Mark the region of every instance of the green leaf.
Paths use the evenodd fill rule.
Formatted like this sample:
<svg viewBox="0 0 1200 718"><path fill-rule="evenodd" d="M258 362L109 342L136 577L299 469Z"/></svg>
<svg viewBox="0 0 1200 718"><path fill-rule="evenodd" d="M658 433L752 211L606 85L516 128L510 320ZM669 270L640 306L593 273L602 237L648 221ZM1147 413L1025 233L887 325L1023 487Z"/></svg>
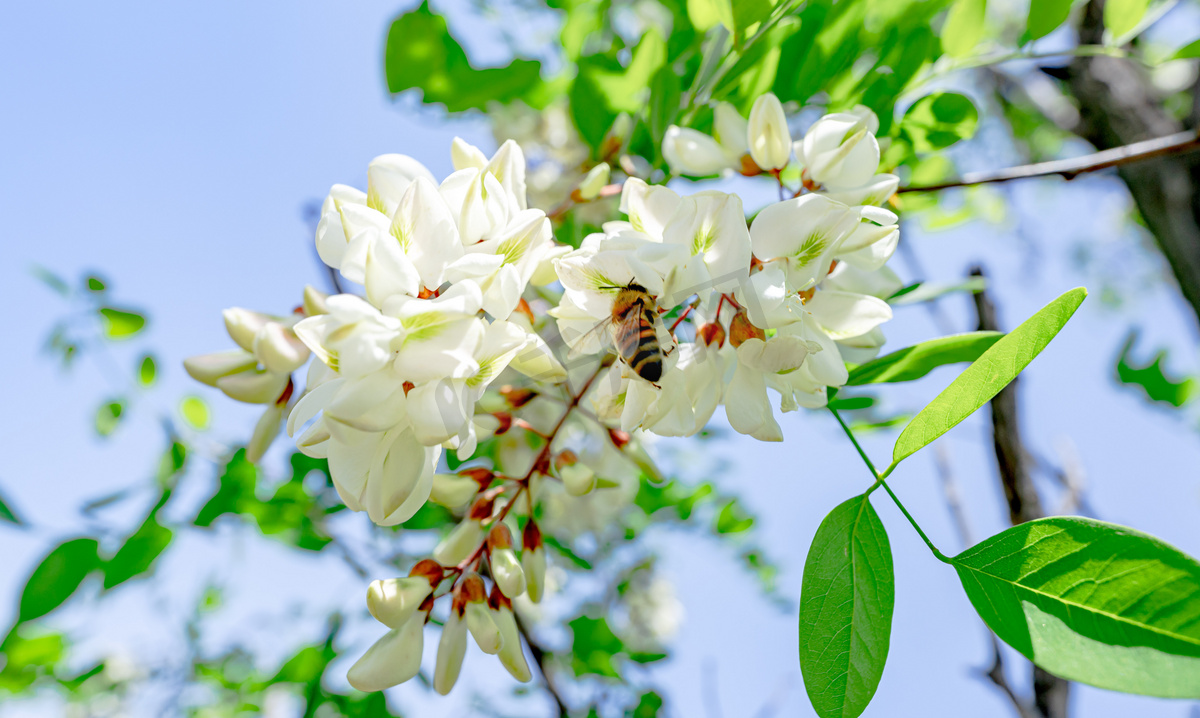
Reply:
<svg viewBox="0 0 1200 718"><path fill-rule="evenodd" d="M937 92L919 99L909 108L900 124L901 134L907 138L916 152L929 152L943 149L974 134L978 119L978 112L970 99L963 95L951 92Z"/></svg>
<svg viewBox="0 0 1200 718"><path fill-rule="evenodd" d="M722 508L717 517L715 527L717 533L722 534L737 533L745 531L753 526L755 519L744 510L736 499L732 499Z"/></svg>
<svg viewBox="0 0 1200 718"><path fill-rule="evenodd" d="M1193 378L1186 378L1176 381L1166 376L1161 367L1167 356L1167 351L1159 351L1149 364L1141 365L1135 363L1131 355L1133 347L1137 340L1137 331L1131 331L1127 337L1117 361L1116 372L1119 381L1125 384L1141 386L1150 400L1178 407L1183 406L1193 395L1197 383Z"/></svg>
<svg viewBox="0 0 1200 718"><path fill-rule="evenodd" d="M102 437L106 437L112 434L118 427L127 403L122 399L118 398L102 404L97 410L94 421L95 430Z"/></svg>
<svg viewBox="0 0 1200 718"><path fill-rule="evenodd" d="M141 385L145 387L150 387L155 382L157 374L156 362L152 355L147 354L143 356L139 366L138 375L138 380Z"/></svg>
<svg viewBox="0 0 1200 718"><path fill-rule="evenodd" d="M625 714L631 718L657 718L664 704L663 698L657 693L653 691L648 691L640 695L638 704L630 711Z"/></svg>
<svg viewBox="0 0 1200 718"><path fill-rule="evenodd" d="M1164 697L1200 699L1200 563L1153 537L1119 526L1083 518L1054 517L1021 524L989 538L951 560L975 609L996 635L1041 667L1061 677L1112 690Z"/></svg>
<svg viewBox="0 0 1200 718"><path fill-rule="evenodd" d="M96 292L103 292L106 288L105 282L98 276L93 275L86 278L86 286L89 291Z"/></svg>
<svg viewBox="0 0 1200 718"><path fill-rule="evenodd" d="M878 383L892 383L916 380L925 376L935 368L948 364L975 361L1004 335L998 332L973 332L942 337L905 348L875 359L852 370L846 384L851 386Z"/></svg>
<svg viewBox="0 0 1200 718"><path fill-rule="evenodd" d="M735 30L734 11L730 0L687 0L687 11L689 20L696 30L703 32L710 29L719 23L724 25L732 34Z"/></svg>
<svg viewBox="0 0 1200 718"><path fill-rule="evenodd" d="M10 523L18 526L22 526L25 524L12 509L2 496L0 496L0 521Z"/></svg>
<svg viewBox="0 0 1200 718"><path fill-rule="evenodd" d="M1105 26L1113 38L1121 38L1135 28L1144 16L1149 6L1149 0L1106 0L1104 7L1104 22Z"/></svg>
<svg viewBox="0 0 1200 718"><path fill-rule="evenodd" d="M737 36L741 38L746 38L753 27L769 17L774 7L772 0L734 0L732 4L732 14Z"/></svg>
<svg viewBox="0 0 1200 718"><path fill-rule="evenodd" d="M851 411L867 409L875 405L876 401L874 397L870 396L840 396L829 401L828 406L833 409L839 411Z"/></svg>
<svg viewBox="0 0 1200 718"><path fill-rule="evenodd" d="M35 569L26 583L19 602L18 622L25 622L47 614L59 606L71 596L90 572L99 565L98 543L95 539L81 538L67 541L53 549Z"/></svg>
<svg viewBox="0 0 1200 718"><path fill-rule="evenodd" d="M210 413L207 403L201 398L197 396L188 396L181 400L180 407L180 412L184 420L193 428L200 431L207 429L210 421Z"/></svg>
<svg viewBox="0 0 1200 718"><path fill-rule="evenodd" d="M1009 383L1045 348L1072 316L1087 295L1086 289L1081 287L1067 292L1048 304L1014 330L1000 339L965 370L942 392L913 418L898 438L893 451L893 463L898 463L951 429L992 398Z"/></svg>
<svg viewBox="0 0 1200 718"><path fill-rule="evenodd" d="M142 330L146 323L144 316L135 312L109 307L103 307L98 310L104 320L106 335L112 339L124 339L134 336Z"/></svg>
<svg viewBox="0 0 1200 718"><path fill-rule="evenodd" d="M1030 5L1027 23L1027 30L1030 40L1034 40L1044 37L1052 32L1065 22L1069 15L1073 0L1034 0Z"/></svg>
<svg viewBox="0 0 1200 718"><path fill-rule="evenodd" d="M540 62L515 58L505 67L478 69L472 67L462 47L449 32L444 18L431 11L428 2L423 2L418 8L399 17L390 26L385 47L385 70L389 92L396 93L412 88L422 89L424 103L443 103L450 113L483 108L491 101L506 103L531 93L542 85Z"/></svg>
<svg viewBox="0 0 1200 718"><path fill-rule="evenodd" d="M951 293L964 292L976 293L982 291L986 288L986 280L982 277L975 277L959 283L934 283L930 282L914 284L903 288L888 298L888 302L894 306L911 305L934 300ZM968 211L973 219L975 213Z"/></svg>
<svg viewBox="0 0 1200 718"><path fill-rule="evenodd" d="M172 531L157 522L157 507L135 533L128 537L116 554L104 564L104 589L110 589L126 581L149 571L154 562L170 543L173 537Z"/></svg>
<svg viewBox="0 0 1200 718"><path fill-rule="evenodd" d="M890 546L885 529L865 494L842 503L828 514L817 529L804 566L800 607L800 664L808 697L821 718L854 718L862 713L876 691L887 658L894 601L894 576Z"/></svg>
<svg viewBox="0 0 1200 718"><path fill-rule="evenodd" d="M942 45L945 53L951 57L958 58L968 55L979 43L985 26L986 0L957 0L949 12L941 32ZM1034 0L1035 5L1041 0Z"/></svg>
<svg viewBox="0 0 1200 718"><path fill-rule="evenodd" d="M624 649L623 643L611 630L605 618L592 619L586 616L580 616L568 623L573 635L572 648L572 667L576 676L591 674L614 678L620 677L612 662L613 657Z"/></svg>
<svg viewBox="0 0 1200 718"><path fill-rule="evenodd" d="M1200 57L1200 38L1177 50L1169 59L1187 59Z"/></svg>

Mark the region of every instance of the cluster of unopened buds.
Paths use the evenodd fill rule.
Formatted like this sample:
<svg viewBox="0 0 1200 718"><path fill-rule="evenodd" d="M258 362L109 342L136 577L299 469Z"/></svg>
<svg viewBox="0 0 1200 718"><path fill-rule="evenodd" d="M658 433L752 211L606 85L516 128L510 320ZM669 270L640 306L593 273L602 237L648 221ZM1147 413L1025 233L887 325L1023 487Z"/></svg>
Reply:
<svg viewBox="0 0 1200 718"><path fill-rule="evenodd" d="M789 196L747 218L739 196L714 190L683 194L629 175L619 190L622 221L610 221L576 248L554 242L551 217L526 203L524 156L516 142L505 142L491 158L459 139L451 150L456 171L439 183L416 159L386 154L368 165L366 192L335 184L324 204L315 244L322 260L360 290L326 297L307 289L304 303L286 320L234 309L225 314L230 334L242 349L188 360L189 373L234 398L270 407L255 435L253 458L260 456L283 418L300 452L328 460L331 479L345 504L384 526L406 522L430 499L460 513L462 520L407 577L371 583L367 607L390 630L350 669L350 683L363 690L381 690L417 675L425 627L441 597L447 596L433 687L446 694L458 678L469 631L483 652L496 655L517 680L530 680L513 599L541 600L546 578L542 531L578 531L589 522L553 521L565 510L606 511L633 498L622 471L643 430L665 436L694 436L722 404L732 428L762 440L783 440L767 391L778 392L781 411L824 406L828 390L847 381L846 362L862 362L878 353L899 279L885 266L898 242L897 216L882 206L896 190L896 176L881 173L876 118L863 108L822 118L794 145L783 108L773 95L763 95L745 120L728 104L714 108L715 137L675 126L667 132L662 153L676 173L702 177L729 171L773 176ZM595 165L567 202L599 201L618 192L607 165ZM795 153L801 184L792 192L782 178ZM443 469L445 448L468 465L457 474ZM314 355L299 395L291 375Z"/></svg>

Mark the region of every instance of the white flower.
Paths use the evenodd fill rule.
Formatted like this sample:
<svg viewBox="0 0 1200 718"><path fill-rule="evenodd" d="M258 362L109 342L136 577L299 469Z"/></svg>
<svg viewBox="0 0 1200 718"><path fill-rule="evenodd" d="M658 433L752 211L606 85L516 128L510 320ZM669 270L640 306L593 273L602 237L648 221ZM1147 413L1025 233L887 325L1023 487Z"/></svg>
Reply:
<svg viewBox="0 0 1200 718"><path fill-rule="evenodd" d="M870 206L864 206L859 209L863 220L843 242L837 251L837 258L865 271L875 271L884 266L894 253L899 241L898 216L886 209Z"/></svg>
<svg viewBox="0 0 1200 718"><path fill-rule="evenodd" d="M421 604L432 592L431 581L424 576L417 575L408 577L374 581L369 586L367 596L367 607L372 616L385 625L391 628L398 628L407 622L414 615Z"/></svg>
<svg viewBox="0 0 1200 718"><path fill-rule="evenodd" d="M703 298L713 291L730 291L749 276L751 253L751 242L741 201L737 195L714 191L705 191L680 199L672 216L663 228L663 243L686 247L688 258L670 274L669 288L665 291L664 306L670 307L697 293Z"/></svg>
<svg viewBox="0 0 1200 718"><path fill-rule="evenodd" d="M730 103L722 101L718 103L714 109L713 122L714 137L725 153L728 163L736 169L740 169L742 157L749 153L748 122Z"/></svg>
<svg viewBox="0 0 1200 718"><path fill-rule="evenodd" d="M748 143L751 156L756 164L763 170L782 170L788 163L792 149L792 142L785 113L779 99L772 93L766 93L757 98L751 110L748 123Z"/></svg>
<svg viewBox="0 0 1200 718"><path fill-rule="evenodd" d="M585 200L594 200L599 196L600 192L609 182L611 178L611 167L605 162L601 162L590 170L580 182L578 189L579 197Z"/></svg>
<svg viewBox="0 0 1200 718"><path fill-rule="evenodd" d="M880 148L873 133L879 122L869 110L863 114L837 113L824 116L811 126L801 141L796 143L795 152L808 178L831 191L847 190L867 185L875 176L880 160Z"/></svg>
<svg viewBox="0 0 1200 718"><path fill-rule="evenodd" d="M502 664L517 681L524 682L531 681L531 673L523 653L522 646L514 614L511 606L502 603L492 608L492 616L500 634L502 643L498 656Z"/></svg>
<svg viewBox="0 0 1200 718"><path fill-rule="evenodd" d="M695 176L706 176L720 173L731 166L727 155L717 140L697 130L671 125L667 130L663 139L662 152L664 158L674 173Z"/></svg>
<svg viewBox="0 0 1200 718"><path fill-rule="evenodd" d="M858 227L861 221L860 211L818 194L809 194L769 205L756 216L750 230L751 241L754 255L764 260L778 259L783 261L787 268L788 288L794 291L804 291L818 284L830 271L832 261L844 240Z"/></svg>
<svg viewBox="0 0 1200 718"><path fill-rule="evenodd" d="M428 613L420 612L391 630L370 647L366 653L348 670L347 679L354 688L366 692L380 691L407 681L416 676L419 671L423 649L424 627Z"/></svg>
<svg viewBox="0 0 1200 718"><path fill-rule="evenodd" d="M542 258L553 246L552 232L549 220L541 210L525 210L516 214L508 225L492 239L484 240L466 248L466 253L446 269L445 278L452 282L474 281L483 292L482 309L496 319L507 319L515 309L528 283L537 269Z"/></svg>
<svg viewBox="0 0 1200 718"><path fill-rule="evenodd" d="M185 370L196 380L219 389L234 400L256 404L276 404L287 399L290 374L308 360L310 353L294 332L293 327L303 316L295 314L285 319L239 308L231 308L224 311L226 330L241 349L191 357L184 361ZM255 451L265 451L274 435L270 430L270 419L265 415L256 430Z"/></svg>
<svg viewBox="0 0 1200 718"><path fill-rule="evenodd" d="M766 340L751 338L744 341L736 348L737 364L725 398L726 414L731 426L737 431L764 441L782 441L782 432L773 415L766 393L767 377L773 375L785 375L800 368L811 350L809 342L800 337L780 333Z"/></svg>

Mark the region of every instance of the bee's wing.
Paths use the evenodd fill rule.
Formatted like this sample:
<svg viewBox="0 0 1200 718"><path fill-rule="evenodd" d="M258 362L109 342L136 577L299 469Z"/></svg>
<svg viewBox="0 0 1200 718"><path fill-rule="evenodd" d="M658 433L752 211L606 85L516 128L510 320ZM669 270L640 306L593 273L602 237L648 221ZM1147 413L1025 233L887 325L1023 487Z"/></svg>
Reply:
<svg viewBox="0 0 1200 718"><path fill-rule="evenodd" d="M636 354L641 342L640 341L641 325L643 314L645 313L644 304L640 301L633 304L621 321L617 329L613 334L619 337L632 336L636 338L633 351L630 357L621 356L628 361ZM617 353L620 354L620 347L617 347Z"/></svg>
<svg viewBox="0 0 1200 718"><path fill-rule="evenodd" d="M609 317L600 321L572 343L567 356L569 360L575 359L588 352L583 351L588 345L598 341L601 351L613 344L612 335L610 328L613 324L613 319Z"/></svg>

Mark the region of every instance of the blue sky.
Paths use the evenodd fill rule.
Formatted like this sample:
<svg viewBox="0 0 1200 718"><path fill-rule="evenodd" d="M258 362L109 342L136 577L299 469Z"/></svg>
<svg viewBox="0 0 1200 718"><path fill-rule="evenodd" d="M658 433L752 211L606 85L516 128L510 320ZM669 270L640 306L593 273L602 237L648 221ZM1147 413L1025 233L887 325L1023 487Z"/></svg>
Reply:
<svg viewBox="0 0 1200 718"><path fill-rule="evenodd" d="M0 292L10 328L3 357L0 488L35 526L20 532L0 526L0 591L11 597L50 541L85 531L76 512L85 500L144 482L160 442L155 415L195 388L179 368L182 358L228 345L218 312L231 304L282 313L296 303L303 284L323 281L300 210L336 181L364 186L366 162L385 151L412 154L441 176L450 171L449 142L457 133L490 149L491 137L478 120L454 120L386 95L381 67L383 37L395 3L111 3L14 4L0 32L0 96L6 97L0 165L7 280ZM1037 454L1053 458L1065 439L1076 444L1088 477L1087 498L1099 517L1149 531L1199 556L1200 434L1175 414L1149 407L1133 392L1112 383L1114 356L1129 326L1142 327L1144 351L1169 346L1175 369L1196 371L1196 324L1174 291L1161 283L1135 292L1121 309L1108 308L1094 295L1021 381L1026 437ZM1013 199L1011 213L999 225L977 222L937 233L904 228L932 280L955 281L976 260L988 264L1004 324L1011 327L1069 287L1097 281L1072 259L1081 245L1094 249L1130 287L1162 271L1161 262L1136 248L1147 240L1127 222L1128 200L1114 178L1086 178L1067 184L1051 179L995 190ZM661 535L654 539L688 612L671 661L654 674L669 689L673 716L743 716L776 699L779 715L810 715L796 664L796 618L765 603L724 547L695 536ZM208 639L215 646L238 638L248 621L257 621L268 661L317 636L319 625L303 636L279 610L301 596L319 609L358 606L363 587L334 558L303 562L227 527L215 535L186 536L160 573L169 588L160 595L130 589L97 616L71 609L55 621L86 636L82 648L106 651L126 642L151 659L178 649L180 639L156 634L147 611L181 617L188 607L180 601L213 576L230 586L229 608ZM989 660L985 635L950 570L933 559L891 504L876 500L896 556L897 601L888 667L868 715L1012 715L1002 697L973 674ZM784 417L785 443L771 446L739 438L715 441L703 449L729 461L729 470L713 478L760 514L760 538L782 566L781 590L796 599L807 545L823 515L870 480L829 415L800 413ZM40 350L43 335L65 307L26 271L36 262L72 278L90 268L107 276L120 299L148 308L152 323L148 339L160 357L165 379L110 442L93 438L92 408L113 390L89 364L66 376ZM1002 530L1005 520L983 415L976 415L942 439L977 538ZM960 549L928 448L897 471L891 483L943 552ZM512 682L475 652L452 700L430 700L416 684L394 690L396 705L417 706L422 717L460 715L471 691L507 691ZM1187 716L1189 705L1080 688L1075 709L1080 716ZM965 169L979 169L1012 163L1002 135L986 126L982 139L957 154ZM916 409L954 376L951 368L915 384L880 391L888 407ZM938 334L923 308L909 307L888 328L890 349ZM248 435L255 413L213 397L216 439L229 442ZM967 298L943 301L944 310L958 329L974 328ZM863 441L872 456L888 456L893 437L879 434ZM189 491L200 500L212 478L199 470ZM143 495L113 513L135 516L152 497ZM677 440L660 444L668 458L696 447ZM131 366L138 347L117 348L118 366ZM0 716L43 715L27 707L4 706ZM496 39L488 27L468 31L486 45ZM899 255L893 263L906 279L918 278ZM13 601L2 602L0 621L10 620Z"/></svg>

